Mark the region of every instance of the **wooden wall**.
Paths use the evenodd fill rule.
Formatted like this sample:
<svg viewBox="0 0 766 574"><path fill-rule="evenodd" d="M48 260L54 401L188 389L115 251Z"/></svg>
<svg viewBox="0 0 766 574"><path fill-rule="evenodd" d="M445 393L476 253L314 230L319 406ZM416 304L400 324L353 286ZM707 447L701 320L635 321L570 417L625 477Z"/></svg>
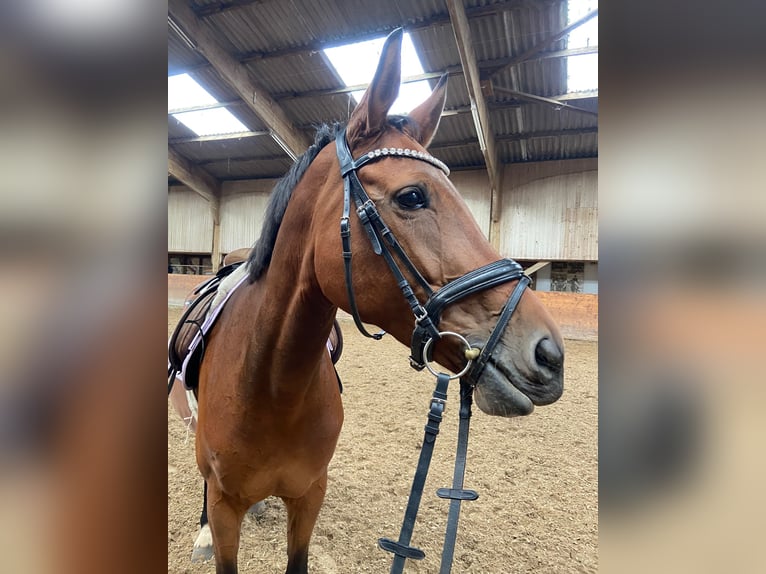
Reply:
<svg viewBox="0 0 766 574"><path fill-rule="evenodd" d="M473 170L471 171L465 171L453 172L450 176L451 180L461 194L468 206L477 222L485 237L489 237L490 221L490 193L487 170Z"/></svg>
<svg viewBox="0 0 766 574"><path fill-rule="evenodd" d="M518 259L535 260L555 260L598 261L598 181L597 160L587 159L510 165L505 167L504 182L500 212L500 250L502 254Z"/></svg>
<svg viewBox="0 0 766 574"><path fill-rule="evenodd" d="M555 260L598 261L598 223L597 162L595 158L509 165L504 168L501 201L498 207L500 216L497 244L502 255L523 260ZM224 183L220 209L220 251L226 253L237 248L251 246L259 236L264 211L275 180L250 180ZM170 190L168 200L169 219L168 232L168 250L210 253L212 248L212 220L208 202L190 191ZM490 237L490 197L486 170L477 170L452 172L451 179L463 196L483 232Z"/></svg>
<svg viewBox="0 0 766 574"><path fill-rule="evenodd" d="M211 253L213 240L213 219L209 202L197 194L182 186L174 187L168 191L168 252Z"/></svg>
<svg viewBox="0 0 766 574"><path fill-rule="evenodd" d="M265 211L271 191L276 181L272 180L252 180L246 181L225 182L223 188L223 196L221 200L221 253L227 253L239 248L252 246L259 237Z"/></svg>

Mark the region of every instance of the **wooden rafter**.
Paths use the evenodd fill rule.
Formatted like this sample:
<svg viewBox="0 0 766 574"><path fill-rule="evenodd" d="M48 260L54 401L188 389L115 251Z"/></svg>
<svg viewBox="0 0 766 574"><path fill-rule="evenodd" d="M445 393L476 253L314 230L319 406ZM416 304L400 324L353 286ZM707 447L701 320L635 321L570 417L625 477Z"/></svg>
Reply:
<svg viewBox="0 0 766 574"><path fill-rule="evenodd" d="M280 102L303 98L310 98L336 95L365 90L369 84L358 84L356 85L303 91L301 92L290 92L278 93L273 95L274 99ZM451 66L440 72L427 72L420 74L409 76L402 79L403 84L427 80L437 79L446 74L451 77L460 76L464 75L462 66ZM565 99L576 99L590 97L599 97L596 90L587 92L579 93L573 97L569 94L563 94L549 97L552 99L567 100ZM478 62L479 72L483 74L486 69L495 69L497 65L495 60L490 63ZM197 107L194 109L204 109L204 107ZM191 109L185 109L184 111L194 111ZM235 105L232 102L228 105ZM171 113L181 113L177 111Z"/></svg>
<svg viewBox="0 0 766 574"><path fill-rule="evenodd" d="M551 137L561 137L592 134L598 132L598 127L587 127L585 128L580 128L531 132L496 136L496 142L510 142ZM475 145L475 140L463 140L451 142L447 142L440 144L435 142L429 149L433 152L438 152L438 150L442 150Z"/></svg>
<svg viewBox="0 0 766 574"><path fill-rule="evenodd" d="M173 138L168 140L169 145L173 145L191 143L197 143L219 141L226 141L239 140L248 138L272 135L269 131L248 131L246 132L239 132L233 133L202 136L186 137Z"/></svg>
<svg viewBox="0 0 766 574"><path fill-rule="evenodd" d="M169 0L168 6L169 16L190 40L224 80L235 90L249 108L253 110L270 129L275 140L291 157L296 157L304 152L310 143L304 134L293 125L284 111L268 92L255 82L251 77L245 66L241 64L219 44L210 30L204 26L189 6L186 0Z"/></svg>
<svg viewBox="0 0 766 574"><path fill-rule="evenodd" d="M557 109L565 109L576 112L594 116L598 116L598 112L575 106L566 103L561 99L556 99L539 96L515 90L493 86L493 88L496 92L500 92L508 94L520 99L547 104Z"/></svg>
<svg viewBox="0 0 766 574"><path fill-rule="evenodd" d="M463 70L476 130L489 175L491 188L495 189L499 184L499 176L494 133L489 122L489 111L482 92L481 80L475 52L472 45L472 36L465 8L461 0L447 0L447 6L452 20L453 28Z"/></svg>
<svg viewBox="0 0 766 574"><path fill-rule="evenodd" d="M594 9L583 17L555 33L548 36L542 41L515 57L510 59L507 63L490 74L490 80L506 70L518 64L529 60L548 49L554 43L562 38L594 17L598 15L598 9Z"/></svg>
<svg viewBox="0 0 766 574"><path fill-rule="evenodd" d="M475 52L473 48L472 36L468 19L462 0L446 0L468 92L474 124L488 174L490 187L490 221L489 238L495 247L499 247L499 206L500 180L501 176L495 141L495 135L491 125L488 107L483 94L480 73Z"/></svg>
<svg viewBox="0 0 766 574"><path fill-rule="evenodd" d="M192 190L211 203L211 206L217 206L221 195L221 184L217 179L205 170L194 164L174 150L170 146L168 149L168 173L174 176Z"/></svg>
<svg viewBox="0 0 766 574"><path fill-rule="evenodd" d="M202 111L238 105L245 104L240 100L233 100L229 101L212 103L173 109L168 110L168 115L180 114L189 112Z"/></svg>
<svg viewBox="0 0 766 574"><path fill-rule="evenodd" d="M264 0L230 0L215 2L198 7L194 11L198 17L202 18L241 8L262 2Z"/></svg>

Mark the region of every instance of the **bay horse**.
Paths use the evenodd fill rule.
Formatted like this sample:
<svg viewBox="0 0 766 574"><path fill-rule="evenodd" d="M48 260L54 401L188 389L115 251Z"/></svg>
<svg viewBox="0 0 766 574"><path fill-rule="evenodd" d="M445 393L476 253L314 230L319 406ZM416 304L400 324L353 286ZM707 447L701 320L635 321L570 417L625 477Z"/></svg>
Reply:
<svg viewBox="0 0 766 574"><path fill-rule="evenodd" d="M176 377L174 383L169 394L169 398L176 413L186 425L187 432L195 433L197 425L197 402L194 391L186 389L183 381ZM209 560L213 557L212 536L207 515L207 484L205 483L203 491L203 506L200 515L200 529L194 543L191 558L192 562L201 562ZM342 354L343 346L343 338L339 323L335 319L326 345L333 364L337 363ZM248 261L252 248L239 248L228 253L223 260L222 264L224 268L241 264ZM184 307L191 305L199 298L204 296L205 289L211 282L211 278L197 285L185 298ZM255 516L261 516L265 510L264 501L257 501L248 508L248 514ZM184 318L182 317L175 330L184 329ZM174 345L177 334L175 332L169 345ZM342 385L336 371L336 376L341 389ZM194 328L190 328L189 332L194 332ZM193 316L199 316L199 312Z"/></svg>
<svg viewBox="0 0 766 574"><path fill-rule="evenodd" d="M401 83L401 29L387 37L374 78L345 126L320 127L312 146L296 162L272 193L260 238L248 262L249 280L233 294L210 333L199 375L196 459L208 486L208 506L217 574L236 574L241 522L250 504L274 495L283 499L287 512L287 574L308 573L309 541L325 495L328 469L344 419L341 398L332 363L325 346L338 307L352 314L358 324L376 324L405 345L412 345L413 363L423 365L432 360L456 373L467 368L466 339L479 355L472 377L477 407L491 415L509 416L528 415L536 405L553 403L563 392L563 341L553 319L531 291L518 263L500 258L480 230L448 175L448 167L425 151L437 129L446 98L446 75L440 80L429 97L406 116L387 116Z"/></svg>

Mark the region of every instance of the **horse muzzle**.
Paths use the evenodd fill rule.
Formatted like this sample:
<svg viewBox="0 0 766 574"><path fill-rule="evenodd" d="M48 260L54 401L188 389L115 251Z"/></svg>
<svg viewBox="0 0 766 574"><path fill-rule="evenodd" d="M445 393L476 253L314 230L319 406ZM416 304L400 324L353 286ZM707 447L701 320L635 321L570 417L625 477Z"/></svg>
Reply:
<svg viewBox="0 0 766 574"><path fill-rule="evenodd" d="M563 375L564 353L560 345L549 337L543 337L530 347L528 352L514 354L503 345L499 345L497 351L487 362L480 376L474 381L476 405L485 413L496 416L512 417L530 415L536 406L548 405L559 399L563 392Z"/></svg>

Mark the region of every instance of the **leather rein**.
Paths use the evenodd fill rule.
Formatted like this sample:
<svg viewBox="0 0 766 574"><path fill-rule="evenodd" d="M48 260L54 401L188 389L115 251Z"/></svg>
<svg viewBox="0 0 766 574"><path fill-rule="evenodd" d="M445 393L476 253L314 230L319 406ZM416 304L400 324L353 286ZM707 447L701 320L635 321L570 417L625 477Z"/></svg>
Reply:
<svg viewBox="0 0 766 574"><path fill-rule="evenodd" d="M384 537L378 540L380 547L395 554L390 573L402 573L406 559L424 559L425 553L409 544L447 397L447 388L450 380L460 378L461 403L457 450L452 488L438 489L437 495L451 500L439 574L448 574L451 569L461 500L474 500L479 497L475 491L463 489L463 485L473 390L512 316L530 280L518 263L510 259L501 259L469 272L434 291L413 263L383 220L361 183L357 171L369 163L388 157L408 158L429 163L449 175L449 169L444 163L425 152L401 148L382 148L371 151L354 160L347 143L345 128L336 137L336 150L344 186L344 203L340 226L344 263L344 272L350 310L357 328L364 336L379 340L386 332L369 333L362 324L353 290L350 217L351 201L355 203L357 215L371 243L374 253L384 258L415 318L415 328L412 334L410 364L416 370L428 369L437 379L428 416L423 444L398 542ZM518 282L508 299L490 336L479 352L461 334L438 330L441 314L446 306L470 295L512 281ZM451 376L430 367L432 343L446 336L453 336L461 340L465 346L467 363L459 374ZM427 295L427 301L422 305L397 260Z"/></svg>

